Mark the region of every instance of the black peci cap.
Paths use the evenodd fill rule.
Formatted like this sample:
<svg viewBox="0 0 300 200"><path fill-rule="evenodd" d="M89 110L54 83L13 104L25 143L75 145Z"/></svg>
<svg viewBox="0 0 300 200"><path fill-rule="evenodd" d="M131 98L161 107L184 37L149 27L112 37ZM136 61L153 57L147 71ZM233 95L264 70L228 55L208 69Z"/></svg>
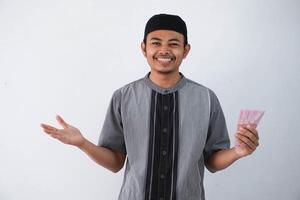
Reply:
<svg viewBox="0 0 300 200"><path fill-rule="evenodd" d="M145 27L144 38L144 42L146 42L146 38L149 33L153 31L160 30L170 30L175 31L182 34L184 37L184 43L187 44L188 44L187 35L187 28L185 23L180 17L176 15L164 14L159 14L151 17L148 21Z"/></svg>

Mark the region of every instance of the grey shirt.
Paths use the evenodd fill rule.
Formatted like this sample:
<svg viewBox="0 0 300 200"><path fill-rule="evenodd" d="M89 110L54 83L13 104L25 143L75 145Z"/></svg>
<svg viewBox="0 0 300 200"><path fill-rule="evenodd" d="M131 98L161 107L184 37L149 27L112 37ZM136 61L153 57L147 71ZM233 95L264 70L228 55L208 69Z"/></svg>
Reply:
<svg viewBox="0 0 300 200"><path fill-rule="evenodd" d="M118 152L124 152L127 156L126 165L123 182L118 200L205 200L203 184L204 168L204 161L214 152L221 149L227 149L231 146L224 116L219 102L213 91L193 81L188 79L181 73L181 79L175 86L165 89L158 86L151 81L148 73L145 77L130 83L115 91L110 102L99 140L98 145L105 147Z"/></svg>

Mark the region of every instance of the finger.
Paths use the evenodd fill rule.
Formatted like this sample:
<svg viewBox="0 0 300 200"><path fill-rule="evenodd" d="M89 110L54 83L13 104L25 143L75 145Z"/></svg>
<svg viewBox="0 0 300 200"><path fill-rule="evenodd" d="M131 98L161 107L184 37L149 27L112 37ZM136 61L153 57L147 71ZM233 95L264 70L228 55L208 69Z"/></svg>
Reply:
<svg viewBox="0 0 300 200"><path fill-rule="evenodd" d="M250 147L241 140L240 139L236 137L236 143L237 143L236 147L240 148L244 148L248 150L246 151L253 151Z"/></svg>
<svg viewBox="0 0 300 200"><path fill-rule="evenodd" d="M245 145L242 140L240 140L237 136L235 137L236 141L236 145L239 146L244 147Z"/></svg>
<svg viewBox="0 0 300 200"><path fill-rule="evenodd" d="M241 134L248 132L252 133L258 140L259 138L257 130L249 125L244 127L239 127L237 131L238 132L243 133Z"/></svg>
<svg viewBox="0 0 300 200"><path fill-rule="evenodd" d="M259 140L259 136L257 130L253 130L249 129L246 128L246 132L249 132L255 136L257 140Z"/></svg>
<svg viewBox="0 0 300 200"><path fill-rule="evenodd" d="M59 130L58 129L52 126L45 124L41 124L41 127L46 130L55 131Z"/></svg>
<svg viewBox="0 0 300 200"><path fill-rule="evenodd" d="M238 134L237 133L236 137L241 140L242 143L248 146L251 150L255 150L256 149L256 145L250 140L246 137Z"/></svg>
<svg viewBox="0 0 300 200"><path fill-rule="evenodd" d="M59 123L63 128L67 128L68 126L68 124L63 120L61 116L57 115L56 118Z"/></svg>
<svg viewBox="0 0 300 200"><path fill-rule="evenodd" d="M246 125L248 126L244 127L245 129L253 133L253 134L258 136L256 128L249 126L251 125Z"/></svg>
<svg viewBox="0 0 300 200"><path fill-rule="evenodd" d="M258 139L256 135L249 131L244 131L246 132L239 132L237 133L246 137L250 140L257 146L258 146Z"/></svg>
<svg viewBox="0 0 300 200"><path fill-rule="evenodd" d="M239 145L236 147L244 148L248 151L250 152L256 150L254 149L253 149L248 145L240 139L236 137L236 141L238 141Z"/></svg>
<svg viewBox="0 0 300 200"><path fill-rule="evenodd" d="M48 134L51 135L62 135L58 133L60 132L58 131L52 130L44 129L43 131Z"/></svg>
<svg viewBox="0 0 300 200"><path fill-rule="evenodd" d="M51 134L48 129L43 129L44 132L48 134Z"/></svg>

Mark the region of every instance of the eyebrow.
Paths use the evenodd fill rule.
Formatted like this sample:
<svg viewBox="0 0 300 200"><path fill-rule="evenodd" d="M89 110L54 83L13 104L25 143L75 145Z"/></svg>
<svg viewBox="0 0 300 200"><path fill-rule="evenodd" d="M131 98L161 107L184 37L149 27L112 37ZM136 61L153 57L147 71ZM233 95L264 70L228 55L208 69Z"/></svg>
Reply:
<svg viewBox="0 0 300 200"><path fill-rule="evenodd" d="M180 42L180 40L173 38L175 39L170 39L169 42L173 41L178 42Z"/></svg>
<svg viewBox="0 0 300 200"><path fill-rule="evenodd" d="M181 41L175 38L172 39L168 40L169 42L176 41L174 42L179 42ZM149 39L152 40L154 40L163 41L159 38L154 37L154 38Z"/></svg>
<svg viewBox="0 0 300 200"><path fill-rule="evenodd" d="M154 38L156 37L149 39L151 40L157 40L161 41L161 39L159 38Z"/></svg>

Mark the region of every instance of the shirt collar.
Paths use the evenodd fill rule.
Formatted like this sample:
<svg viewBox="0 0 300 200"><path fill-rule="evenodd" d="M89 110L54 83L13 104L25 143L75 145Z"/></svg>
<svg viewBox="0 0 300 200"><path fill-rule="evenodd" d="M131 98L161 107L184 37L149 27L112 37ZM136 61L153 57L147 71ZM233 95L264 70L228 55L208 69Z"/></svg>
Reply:
<svg viewBox="0 0 300 200"><path fill-rule="evenodd" d="M163 94L167 94L172 93L178 90L184 86L187 80L186 79L184 75L180 72L179 73L181 77L181 79L174 85L168 88L163 88L154 83L149 77L149 76L151 72L148 72L144 78L144 80L147 86L148 86L152 89L159 93Z"/></svg>

